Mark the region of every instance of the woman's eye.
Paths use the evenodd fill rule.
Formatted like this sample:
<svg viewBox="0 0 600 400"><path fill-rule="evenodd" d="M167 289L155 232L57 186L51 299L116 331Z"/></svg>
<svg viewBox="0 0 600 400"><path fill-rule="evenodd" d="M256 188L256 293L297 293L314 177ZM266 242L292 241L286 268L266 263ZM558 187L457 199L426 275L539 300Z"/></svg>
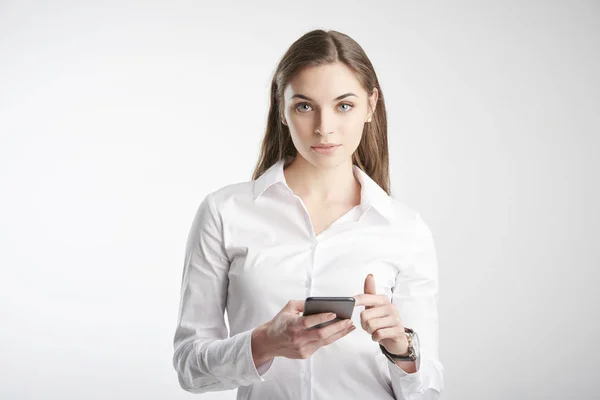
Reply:
<svg viewBox="0 0 600 400"><path fill-rule="evenodd" d="M301 103L296 106L296 110L300 111L301 112L305 112L298 109L301 107L306 106L310 107L310 105L306 103Z"/></svg>
<svg viewBox="0 0 600 400"><path fill-rule="evenodd" d="M342 111L346 112L351 110L353 107L353 105L348 103L344 103L339 105L341 106L339 107L343 106L347 106L349 107L342 110Z"/></svg>

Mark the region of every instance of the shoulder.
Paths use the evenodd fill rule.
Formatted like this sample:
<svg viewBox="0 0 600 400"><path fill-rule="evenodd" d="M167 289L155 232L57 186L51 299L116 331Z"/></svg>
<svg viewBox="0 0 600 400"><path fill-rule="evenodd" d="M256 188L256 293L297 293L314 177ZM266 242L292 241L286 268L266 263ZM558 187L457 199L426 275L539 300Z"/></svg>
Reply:
<svg viewBox="0 0 600 400"><path fill-rule="evenodd" d="M390 196L389 198L392 206L394 217L398 224L412 231L417 236L427 236L431 235L431 232L427 222L422 217L420 213L399 200Z"/></svg>
<svg viewBox="0 0 600 400"><path fill-rule="evenodd" d="M389 199L393 213L394 217L398 220L402 222L408 222L415 221L418 215L418 212L401 201L395 198L390 196Z"/></svg>
<svg viewBox="0 0 600 400"><path fill-rule="evenodd" d="M204 201L208 200L219 214L225 209L233 205L247 202L253 200L253 193L254 181L245 181L241 182L237 182L228 184L209 191L206 195Z"/></svg>

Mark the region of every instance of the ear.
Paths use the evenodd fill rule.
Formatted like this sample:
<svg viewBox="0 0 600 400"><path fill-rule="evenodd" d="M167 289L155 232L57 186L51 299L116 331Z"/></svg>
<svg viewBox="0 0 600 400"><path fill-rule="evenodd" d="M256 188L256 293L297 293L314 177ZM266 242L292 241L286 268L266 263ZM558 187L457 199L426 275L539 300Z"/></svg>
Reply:
<svg viewBox="0 0 600 400"><path fill-rule="evenodd" d="M373 89L373 93L369 97L368 99L371 112L372 113L368 114L367 119L372 118L375 112L376 107L379 95L378 90L375 86Z"/></svg>

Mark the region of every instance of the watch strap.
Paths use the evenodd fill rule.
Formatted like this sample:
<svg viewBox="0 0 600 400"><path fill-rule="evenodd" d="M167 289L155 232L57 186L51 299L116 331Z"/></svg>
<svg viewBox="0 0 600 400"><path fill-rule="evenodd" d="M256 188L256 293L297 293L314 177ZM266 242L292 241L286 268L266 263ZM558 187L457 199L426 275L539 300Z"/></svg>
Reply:
<svg viewBox="0 0 600 400"><path fill-rule="evenodd" d="M412 339L414 334L413 330L409 328L405 328L405 333L407 337L409 345L408 346L408 354L404 355L399 355L391 353L386 349L383 345L379 344L380 348L382 352L391 362L398 361L416 361L417 357L415 350L412 343Z"/></svg>

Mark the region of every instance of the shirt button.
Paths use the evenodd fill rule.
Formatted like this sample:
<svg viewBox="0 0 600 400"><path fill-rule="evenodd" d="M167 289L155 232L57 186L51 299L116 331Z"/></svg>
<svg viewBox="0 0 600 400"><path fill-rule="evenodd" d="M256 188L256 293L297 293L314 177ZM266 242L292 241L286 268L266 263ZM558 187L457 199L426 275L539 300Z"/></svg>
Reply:
<svg viewBox="0 0 600 400"><path fill-rule="evenodd" d="M307 278L307 280L305 282L305 286L306 288L310 287L311 283L311 278Z"/></svg>

